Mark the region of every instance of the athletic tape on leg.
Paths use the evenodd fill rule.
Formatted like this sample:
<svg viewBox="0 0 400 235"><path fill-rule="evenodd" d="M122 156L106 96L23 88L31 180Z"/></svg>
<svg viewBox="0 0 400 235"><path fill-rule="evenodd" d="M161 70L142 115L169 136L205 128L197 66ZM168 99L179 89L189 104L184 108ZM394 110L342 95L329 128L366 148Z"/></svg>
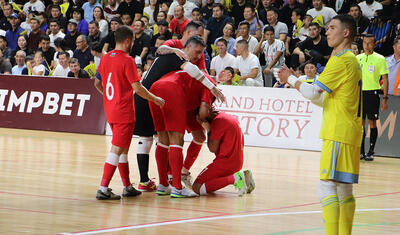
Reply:
<svg viewBox="0 0 400 235"><path fill-rule="evenodd" d="M321 201L325 198L331 195L335 195L337 194L336 183L332 181L320 180L319 183L318 188L318 192L320 200Z"/></svg>
<svg viewBox="0 0 400 235"><path fill-rule="evenodd" d="M150 151L153 143L153 137L139 137L138 145L137 150L137 154L149 154Z"/></svg>
<svg viewBox="0 0 400 235"><path fill-rule="evenodd" d="M353 195L353 185L351 184L337 183L337 192L339 200L340 201L348 197Z"/></svg>

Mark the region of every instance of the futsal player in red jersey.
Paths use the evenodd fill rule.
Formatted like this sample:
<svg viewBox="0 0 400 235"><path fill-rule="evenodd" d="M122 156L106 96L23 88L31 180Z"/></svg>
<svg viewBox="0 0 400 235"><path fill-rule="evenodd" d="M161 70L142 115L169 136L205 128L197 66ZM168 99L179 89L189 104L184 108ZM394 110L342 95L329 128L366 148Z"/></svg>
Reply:
<svg viewBox="0 0 400 235"><path fill-rule="evenodd" d="M243 164L243 147L244 149L243 135L237 119L233 116L224 112L210 111L206 121L202 121L201 118L197 118L204 128L208 133L208 147L211 152L215 153L216 157L211 164L204 168L196 179L193 185L193 191L200 195L206 195L209 193L216 191L229 185L234 185L238 190L239 196L252 192L255 188L255 184L250 170L241 171Z"/></svg>
<svg viewBox="0 0 400 235"><path fill-rule="evenodd" d="M127 26L121 26L115 32L116 48L102 57L99 65L96 83L96 87L102 91L103 95L104 108L107 120L111 127L113 133L111 149L107 157L99 190L97 191L96 198L100 200L117 200L121 198L119 195L114 194L108 186L118 165L118 167L124 187L122 196L130 197L142 194L131 185L129 177L129 168L127 156L133 133L135 118L133 91L144 98L162 107L165 101L161 98L155 96L142 86L140 79L137 73L137 67L133 58L128 56L134 41L133 30Z"/></svg>

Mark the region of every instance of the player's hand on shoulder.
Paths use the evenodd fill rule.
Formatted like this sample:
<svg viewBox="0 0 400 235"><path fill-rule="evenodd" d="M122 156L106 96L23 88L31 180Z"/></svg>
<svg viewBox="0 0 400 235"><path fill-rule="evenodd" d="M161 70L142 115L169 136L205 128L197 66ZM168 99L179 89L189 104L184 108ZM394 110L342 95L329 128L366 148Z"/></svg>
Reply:
<svg viewBox="0 0 400 235"><path fill-rule="evenodd" d="M216 98L220 103L221 101L221 103L226 101L226 97L224 95L221 90L216 87L214 87L210 90L211 92Z"/></svg>
<svg viewBox="0 0 400 235"><path fill-rule="evenodd" d="M153 102L158 105L158 106L163 107L165 103L165 100L160 97L158 97L156 96Z"/></svg>
<svg viewBox="0 0 400 235"><path fill-rule="evenodd" d="M188 55L185 55L187 54L183 51L179 49L176 48L175 47L174 52L181 60L185 60L189 61L189 59Z"/></svg>

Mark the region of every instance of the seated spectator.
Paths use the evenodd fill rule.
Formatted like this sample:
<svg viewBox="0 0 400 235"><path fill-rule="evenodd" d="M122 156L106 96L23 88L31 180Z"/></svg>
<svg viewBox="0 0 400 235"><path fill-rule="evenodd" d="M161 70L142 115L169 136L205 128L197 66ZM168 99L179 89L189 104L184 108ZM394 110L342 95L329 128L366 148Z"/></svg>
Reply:
<svg viewBox="0 0 400 235"><path fill-rule="evenodd" d="M84 68L91 63L94 63L94 58L92 54L91 53L87 40L87 36L83 35L80 35L76 40L76 50L74 51L73 58L77 58L82 69Z"/></svg>
<svg viewBox="0 0 400 235"><path fill-rule="evenodd" d="M9 61L11 60L13 52L8 46L8 42L6 38L4 36L0 36L0 48L2 51L2 58L3 58Z"/></svg>
<svg viewBox="0 0 400 235"><path fill-rule="evenodd" d="M303 27L303 23L302 21L303 17L302 14L302 10L299 8L297 8L292 11L291 22L292 27L293 28L289 29L289 33L287 39L285 43L285 47L286 51L285 55L288 56L292 53L296 46L298 42L302 41L301 39L300 41L301 34L300 36L300 31Z"/></svg>
<svg viewBox="0 0 400 235"><path fill-rule="evenodd" d="M144 1L136 0L126 0L122 2L120 2L119 7L118 7L116 16L119 17L120 17L126 13L130 14L132 19L133 19L133 22L135 22L140 19L143 13L144 5Z"/></svg>
<svg viewBox="0 0 400 235"><path fill-rule="evenodd" d="M258 43L258 40L254 37L249 34L250 30L250 25L248 22L244 21L240 23L239 28L238 36L236 39L235 49L236 48L238 47L236 45L239 41L244 40L247 42L249 52L253 54L254 50ZM236 52L237 54L237 51Z"/></svg>
<svg viewBox="0 0 400 235"><path fill-rule="evenodd" d="M15 51L13 52L12 53L12 57L14 57L17 51L21 50L25 52L27 56L28 55L32 54L35 52L28 48L28 36L25 34L21 35L20 35L17 40L17 47Z"/></svg>
<svg viewBox="0 0 400 235"><path fill-rule="evenodd" d="M67 47L72 50L75 50L76 48L76 40L79 35L82 35L82 33L78 32L78 22L74 19L70 19L67 26L68 29L67 34L64 38L65 39L66 47Z"/></svg>
<svg viewBox="0 0 400 235"><path fill-rule="evenodd" d="M172 34L168 29L168 22L164 20L161 20L157 22L158 28L158 33L154 35L153 34L151 46L155 46L156 40L161 36L162 36L166 39L164 40L168 40L172 38Z"/></svg>
<svg viewBox="0 0 400 235"><path fill-rule="evenodd" d="M67 32L67 26L68 22L67 18L62 15L60 6L58 5L51 5L50 8L50 14L51 14L49 18L49 22L54 19L58 21L60 28L60 29L63 33Z"/></svg>
<svg viewBox="0 0 400 235"><path fill-rule="evenodd" d="M185 0L176 0L178 1L173 1L169 8L168 13L168 20L171 21L174 14L175 8L175 7L179 5L183 7L184 11L184 17L188 19L190 21L192 20L191 15L192 12L194 8L197 8L197 6L193 3L189 1Z"/></svg>
<svg viewBox="0 0 400 235"><path fill-rule="evenodd" d="M101 42L101 40L105 37L102 37L100 32L99 30L99 26L98 22L94 21L92 21L89 23L89 27L88 42L90 44L96 42Z"/></svg>
<svg viewBox="0 0 400 235"><path fill-rule="evenodd" d="M274 30L273 26L268 26L264 28L263 38L258 44L254 51L254 54L257 55L262 51L265 57L266 67L263 72L265 76L265 85L268 87L273 86L276 81L276 77L275 79L273 69L277 69L278 70L282 68L285 63L285 56L284 58L285 47L284 42L278 39L275 39Z"/></svg>
<svg viewBox="0 0 400 235"><path fill-rule="evenodd" d="M149 17L149 23L151 26L155 24L157 21L157 16L160 10L160 2L157 0L150 0L149 3L149 5L145 7L143 11L144 15Z"/></svg>
<svg viewBox="0 0 400 235"><path fill-rule="evenodd" d="M149 18L146 16L142 16L141 19L144 23L145 27L144 25L144 33L148 35L150 38L154 35L153 32L153 31L149 24Z"/></svg>
<svg viewBox="0 0 400 235"><path fill-rule="evenodd" d="M355 4L353 4L350 8L349 15L351 15L354 19L356 22L357 30L357 34L360 34L364 32L370 23L370 20L366 17L362 15L361 7L359 5Z"/></svg>
<svg viewBox="0 0 400 235"><path fill-rule="evenodd" d="M205 25L207 24L209 19L212 17L213 13L213 5L215 4L214 0L206 0L206 4L200 10L200 14L201 14L204 21L205 21ZM194 21L193 17L192 18ZM193 16L193 13L192 14Z"/></svg>
<svg viewBox="0 0 400 235"><path fill-rule="evenodd" d="M226 67L223 71L222 70L218 79L219 82L223 85L234 85L238 86L242 85L240 79L239 81L237 74L235 77L235 73L233 68L231 67Z"/></svg>
<svg viewBox="0 0 400 235"><path fill-rule="evenodd" d="M311 15L314 19L318 21L320 26L323 27L323 26L327 26L333 17L337 15L337 13L332 8L325 6L324 7L323 0L312 0L312 4L314 8L310 9L306 12L307 15Z"/></svg>
<svg viewBox="0 0 400 235"><path fill-rule="evenodd" d="M90 22L93 20L98 23L99 27L99 31L101 32L101 36L102 38L108 35L108 30L109 28L108 21L105 20L104 12L101 6L95 6L93 10L93 18L89 21L86 22Z"/></svg>
<svg viewBox="0 0 400 235"><path fill-rule="evenodd" d="M110 30L107 36L107 37L104 38L101 43L103 44L103 51L106 52L113 50L115 47L115 40L114 33L119 26L123 24L120 18L119 17L115 17L111 20L110 25Z"/></svg>
<svg viewBox="0 0 400 235"><path fill-rule="evenodd" d="M26 56L26 53L22 50L20 50L16 52L15 56L15 60L16 64L12 69L12 74L15 75L22 75L22 72L24 68L26 68L25 60Z"/></svg>
<svg viewBox="0 0 400 235"><path fill-rule="evenodd" d="M55 50L54 48L50 46L50 40L49 36L45 35L42 35L41 37L40 46L38 50L39 51L41 51L43 56L44 56L47 67L51 67L50 66L52 63L53 57L54 59Z"/></svg>
<svg viewBox="0 0 400 235"><path fill-rule="evenodd" d="M45 76L46 68L42 63L45 61L43 54L41 51L37 51L34 55L34 66L29 63L28 61L27 66L27 68L33 73L30 75L39 76Z"/></svg>
<svg viewBox="0 0 400 235"><path fill-rule="evenodd" d="M4 1L2 5L3 14L4 15L0 17L0 29L6 31L10 29L11 29L11 25L8 19L14 11L12 6L8 1Z"/></svg>
<svg viewBox="0 0 400 235"><path fill-rule="evenodd" d="M386 58L387 63L389 71L388 78L388 84L389 82L388 90L388 94L398 96L400 96L400 44L400 37L396 37L394 40L393 44L394 54Z"/></svg>
<svg viewBox="0 0 400 235"><path fill-rule="evenodd" d="M116 16L118 7L119 5L116 0L108 0L108 6L107 4L104 8L104 14L107 21L110 22L112 18L114 18Z"/></svg>
<svg viewBox="0 0 400 235"><path fill-rule="evenodd" d="M303 27L300 29L299 36L300 41L302 41L306 40L309 36L309 27L312 22L313 19L312 16L309 15L305 15L303 21Z"/></svg>
<svg viewBox="0 0 400 235"><path fill-rule="evenodd" d="M55 45L54 47L56 52L55 52L53 60L53 65L52 63L51 68L55 68L58 63L59 63L58 58L58 54L61 52L65 52L69 54L69 58L72 58L73 56L73 51L69 49L66 45L65 39L57 38L54 43Z"/></svg>
<svg viewBox="0 0 400 235"><path fill-rule="evenodd" d="M78 78L90 78L89 74L84 70L82 69L80 64L79 63L78 59L74 58L71 58L68 63L69 63L69 67L70 71L68 73L67 77Z"/></svg>
<svg viewBox="0 0 400 235"><path fill-rule="evenodd" d="M378 53L384 56L387 56L391 54L393 50L391 42L392 25L390 19L386 16L384 16L383 11L384 10L377 10L375 13L375 17L367 28L365 32L365 34L370 34L374 35L376 45L375 50Z"/></svg>
<svg viewBox="0 0 400 235"><path fill-rule="evenodd" d="M40 19L37 17L33 17L32 19L31 17L30 23L31 31L29 35L28 40L29 41L28 46L30 50L34 51L38 49L41 36L46 34L40 27Z"/></svg>
<svg viewBox="0 0 400 235"><path fill-rule="evenodd" d="M356 3L358 1L352 0L327 0L325 3L325 5L331 8L338 14L348 14L350 10L351 5Z"/></svg>
<svg viewBox="0 0 400 235"><path fill-rule="evenodd" d="M183 32L183 31L185 27L189 21L184 15L184 11L183 7L178 5L179 6L175 7L174 13L174 17L171 21L169 25L169 29L171 30L172 34L178 34L182 36Z"/></svg>
<svg viewBox="0 0 400 235"><path fill-rule="evenodd" d="M210 73L212 76L216 76L218 78L221 72L222 71L227 67L234 67L236 58L232 55L228 53L227 52L227 41L222 38L217 41L217 50L219 54L211 60Z"/></svg>
<svg viewBox="0 0 400 235"><path fill-rule="evenodd" d="M68 77L68 75L69 71L70 71L68 62L70 59L70 54L66 52L62 51L57 54L58 58L57 58L59 62L55 68L52 75L56 77Z"/></svg>
<svg viewBox="0 0 400 235"><path fill-rule="evenodd" d="M254 5L250 4L246 4L243 14L245 22L246 20L250 25L250 35L254 36L257 40L261 40L262 30L264 26L263 22L256 17L256 14Z"/></svg>
<svg viewBox="0 0 400 235"><path fill-rule="evenodd" d="M84 19L83 18L83 10L76 7L75 6L72 10L72 17L77 23L78 29L77 27L78 32L83 33L81 34L87 35L88 33L88 22Z"/></svg>
<svg viewBox="0 0 400 235"><path fill-rule="evenodd" d="M287 0L285 5L279 10L279 21L287 25L288 29L290 29L297 23L293 23L293 17L292 19L293 14L292 14L295 9L299 9L300 10L299 15L304 15L304 5L295 0Z"/></svg>
<svg viewBox="0 0 400 235"><path fill-rule="evenodd" d="M123 25L130 26L130 28L132 24L132 20L133 20L130 14L129 13L125 13L120 17L123 24Z"/></svg>
<svg viewBox="0 0 400 235"><path fill-rule="evenodd" d="M203 15L201 13L199 8L195 8L194 10L193 8L192 15L192 19L193 21L197 21L201 22L205 25L208 23L203 19Z"/></svg>
<svg viewBox="0 0 400 235"><path fill-rule="evenodd" d="M134 29L135 37L134 42L130 55L134 58L136 57L134 56L139 56L141 58L142 62L144 62L150 48L151 38L146 34L144 34L144 22L140 20L137 20L134 24Z"/></svg>
<svg viewBox="0 0 400 235"><path fill-rule="evenodd" d="M7 59L3 58L3 51L0 47L0 74L11 74L12 70L12 66L10 62Z"/></svg>
<svg viewBox="0 0 400 235"><path fill-rule="evenodd" d="M38 12L36 16L39 18L40 22L40 29L45 32L48 33L48 29L47 18L46 13L42 12Z"/></svg>
<svg viewBox="0 0 400 235"><path fill-rule="evenodd" d="M353 42L351 46L352 51L356 56L360 54L361 52L360 46L357 42Z"/></svg>
<svg viewBox="0 0 400 235"><path fill-rule="evenodd" d="M288 29L287 25L283 23L278 21L278 17L279 11L277 8L271 8L267 10L267 17L268 25L273 27L275 31L275 37L276 39L280 39L281 41L286 42L286 38L288 33Z"/></svg>
<svg viewBox="0 0 400 235"><path fill-rule="evenodd" d="M248 44L246 40L239 40L236 45L236 51L238 55L234 67L236 74L240 75L239 79L241 80L243 86L256 86L263 87L263 81L259 59L254 54L250 53L248 48Z"/></svg>
<svg viewBox="0 0 400 235"><path fill-rule="evenodd" d="M34 16L33 13L29 13L31 14L28 14L28 16L26 16L22 14L19 15L20 19L20 26L23 30L25 35L25 31L27 36L29 35L31 31L30 22L31 18L35 17ZM2 33L2 31L0 31L0 36ZM5 31L4 32L5 34Z"/></svg>
<svg viewBox="0 0 400 235"><path fill-rule="evenodd" d="M383 8L382 4L374 0L365 0L367 1L363 1L358 4L360 6L362 14L370 20L375 16L375 12L378 10L382 10Z"/></svg>
<svg viewBox="0 0 400 235"><path fill-rule="evenodd" d="M26 55L25 63L26 67L22 70L22 75L32 75L32 70L28 69L27 65L28 65L29 62L31 66L30 66L31 68L34 67L34 56L32 55L28 55L27 57Z"/></svg>
<svg viewBox="0 0 400 235"><path fill-rule="evenodd" d="M49 34L50 40L50 46L53 47L54 47L54 40L58 38L60 38L64 39L65 35L60 29L60 27L58 21L54 19L51 19L49 23L50 31L51 33Z"/></svg>
<svg viewBox="0 0 400 235"><path fill-rule="evenodd" d="M14 13L12 13L9 18L10 23L12 28L6 31L6 36L8 43L8 47L12 50L16 50L17 44L17 40L19 36L23 31L23 30L19 25L20 23L18 14Z"/></svg>
<svg viewBox="0 0 400 235"><path fill-rule="evenodd" d="M82 7L82 8L84 12L84 19L88 22L92 21L94 18L94 10L97 6L98 7L102 8L101 4L99 3L95 0L89 0L83 4Z"/></svg>
<svg viewBox="0 0 400 235"><path fill-rule="evenodd" d="M167 20L167 13L164 11L160 11L157 16L157 22L164 21L166 21L168 23ZM155 24L151 27L153 27L153 33L154 35L158 33L158 26L159 25ZM168 27L168 26L167 24L167 29Z"/></svg>
<svg viewBox="0 0 400 235"><path fill-rule="evenodd" d="M311 61L307 61L304 65L304 75L299 76L299 79L303 82L310 83L314 83L317 79L318 78L317 69L316 65L312 62Z"/></svg>
<svg viewBox="0 0 400 235"><path fill-rule="evenodd" d="M31 11L44 12L45 10L45 6L41 1L37 0L30 0L26 3L25 3L22 10L24 11L26 15Z"/></svg>
<svg viewBox="0 0 400 235"><path fill-rule="evenodd" d="M325 65L330 56L332 50L333 49L329 47L325 36L320 35L321 29L318 23L312 22L309 27L309 38L299 44L295 49L293 53L292 58L291 66L296 68L299 64L303 64L307 60L314 58L314 61L319 63Z"/></svg>
<svg viewBox="0 0 400 235"><path fill-rule="evenodd" d="M148 56L151 55L155 57L156 57L156 52L159 47L164 44L165 40L166 41L168 40L163 36L162 35L158 37L155 42L154 46L151 46L149 51Z"/></svg>
<svg viewBox="0 0 400 235"><path fill-rule="evenodd" d="M231 36L235 35L234 24L230 22L229 22L227 23L226 23L223 29L223 36L216 39L214 43L215 46L217 46L217 44L218 40L222 38L226 40L227 42L227 52L230 54L235 56L236 54L235 48L236 40Z"/></svg>

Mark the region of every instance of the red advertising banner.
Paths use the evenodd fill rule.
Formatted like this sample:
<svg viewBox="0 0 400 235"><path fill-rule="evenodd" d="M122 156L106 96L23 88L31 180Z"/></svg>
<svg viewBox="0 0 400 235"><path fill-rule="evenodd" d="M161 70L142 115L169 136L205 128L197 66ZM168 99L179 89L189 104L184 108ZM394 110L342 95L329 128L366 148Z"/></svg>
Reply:
<svg viewBox="0 0 400 235"><path fill-rule="evenodd" d="M55 131L95 134L104 134L106 119L104 113L102 95L95 89L92 79L80 79L26 76L0 75L0 127Z"/></svg>

